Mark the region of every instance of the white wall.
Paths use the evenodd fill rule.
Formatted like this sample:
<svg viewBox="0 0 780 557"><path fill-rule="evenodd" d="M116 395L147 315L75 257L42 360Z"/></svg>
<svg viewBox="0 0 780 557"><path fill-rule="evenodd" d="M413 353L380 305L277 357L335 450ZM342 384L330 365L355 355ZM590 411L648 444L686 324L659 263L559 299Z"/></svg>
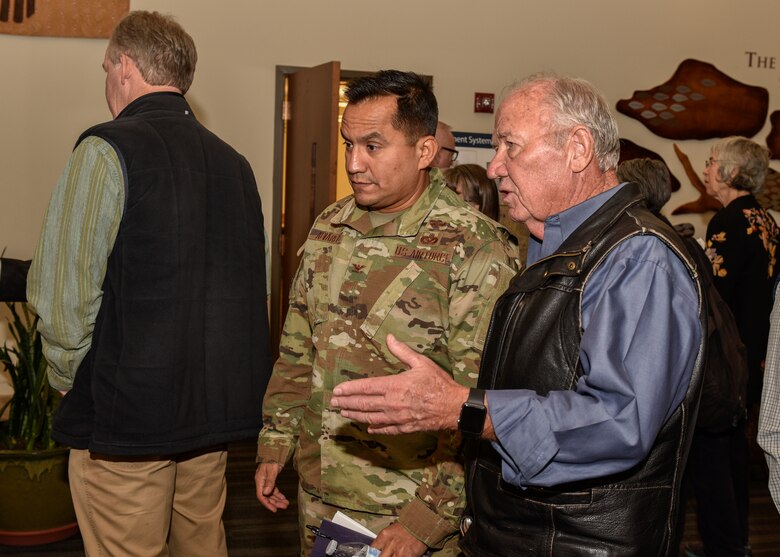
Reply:
<svg viewBox="0 0 780 557"><path fill-rule="evenodd" d="M770 90L770 111L780 108L780 70L748 68L746 50L780 58L780 45L776 40L780 5L772 0L658 0L649 3L632 0L508 0L398 0L376 3L359 0L232 0L226 3L201 0L131 0L131 9L149 9L174 14L195 39L200 58L194 84L188 96L202 121L247 156L254 168L269 218L272 193L275 65L307 66L338 59L347 70L410 69L433 76L442 118L459 130L490 133L493 116L471 112L474 91L501 93L505 86L525 75L543 69L587 78L602 90L612 106L638 89L648 89L667 80L685 57L708 61L738 80ZM7 245L7 257L31 258L48 198L76 138L87 126L110 118L103 96L104 76L100 66L107 40L29 37L0 35L0 249ZM684 185L670 203L671 208L696 197L673 153L671 142L654 136L636 121L617 115L622 135L661 154ZM710 142L686 141L681 145L699 168L705 160ZM769 126L754 138L763 142ZM702 235L704 219L695 222Z"/></svg>

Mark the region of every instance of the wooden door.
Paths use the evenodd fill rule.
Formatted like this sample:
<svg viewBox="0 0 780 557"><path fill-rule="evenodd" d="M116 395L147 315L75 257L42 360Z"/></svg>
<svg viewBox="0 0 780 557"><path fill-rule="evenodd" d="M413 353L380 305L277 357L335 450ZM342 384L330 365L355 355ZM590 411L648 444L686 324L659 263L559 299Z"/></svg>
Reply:
<svg viewBox="0 0 780 557"><path fill-rule="evenodd" d="M285 176L285 196L283 216L281 322L286 315L289 290L300 260L297 252L304 243L315 217L331 203L335 201L336 191L338 132L338 93L340 74L340 62L330 62L313 68L303 69L289 75L287 95L287 130Z"/></svg>

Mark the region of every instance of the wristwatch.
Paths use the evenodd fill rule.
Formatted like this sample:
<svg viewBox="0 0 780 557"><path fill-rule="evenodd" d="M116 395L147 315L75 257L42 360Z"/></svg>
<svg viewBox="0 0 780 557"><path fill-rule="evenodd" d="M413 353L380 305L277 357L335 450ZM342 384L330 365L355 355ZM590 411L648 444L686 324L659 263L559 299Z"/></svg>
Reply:
<svg viewBox="0 0 780 557"><path fill-rule="evenodd" d="M486 416L486 408L484 402L485 391L482 389L471 388L469 394L467 401L463 404L458 422L458 428L464 438L472 439L476 439L480 437L482 433Z"/></svg>

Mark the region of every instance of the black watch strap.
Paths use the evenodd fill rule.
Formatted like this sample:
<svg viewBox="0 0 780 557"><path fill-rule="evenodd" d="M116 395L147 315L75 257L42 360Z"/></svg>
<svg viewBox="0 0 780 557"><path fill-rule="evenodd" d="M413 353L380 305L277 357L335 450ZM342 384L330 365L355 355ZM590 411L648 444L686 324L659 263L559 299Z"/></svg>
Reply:
<svg viewBox="0 0 780 557"><path fill-rule="evenodd" d="M469 396L466 403L472 405L476 407L484 407L484 396L485 392L484 389L471 388L469 392Z"/></svg>
<svg viewBox="0 0 780 557"><path fill-rule="evenodd" d="M484 402L485 392L483 389L471 388L469 392L469 397L462 407L458 424L458 428L464 438L479 438L482 433L486 416L486 408Z"/></svg>

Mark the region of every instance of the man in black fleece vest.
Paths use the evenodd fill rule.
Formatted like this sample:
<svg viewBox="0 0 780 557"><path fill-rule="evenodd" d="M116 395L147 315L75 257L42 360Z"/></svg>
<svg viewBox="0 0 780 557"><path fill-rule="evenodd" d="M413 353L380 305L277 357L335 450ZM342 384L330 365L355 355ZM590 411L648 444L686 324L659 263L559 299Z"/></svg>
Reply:
<svg viewBox="0 0 780 557"><path fill-rule="evenodd" d="M50 383L65 394L54 420L53 437L71 447L69 479L80 528L88 555L227 555L222 516L225 499L226 442L255 437L260 429L260 408L271 365L267 320L263 222L262 210L252 170L244 158L198 122L183 95L192 82L197 56L193 40L172 18L149 12L131 12L116 27L105 54L106 98L114 120L88 129L79 139L51 201L28 281L29 299L40 315Z"/></svg>

